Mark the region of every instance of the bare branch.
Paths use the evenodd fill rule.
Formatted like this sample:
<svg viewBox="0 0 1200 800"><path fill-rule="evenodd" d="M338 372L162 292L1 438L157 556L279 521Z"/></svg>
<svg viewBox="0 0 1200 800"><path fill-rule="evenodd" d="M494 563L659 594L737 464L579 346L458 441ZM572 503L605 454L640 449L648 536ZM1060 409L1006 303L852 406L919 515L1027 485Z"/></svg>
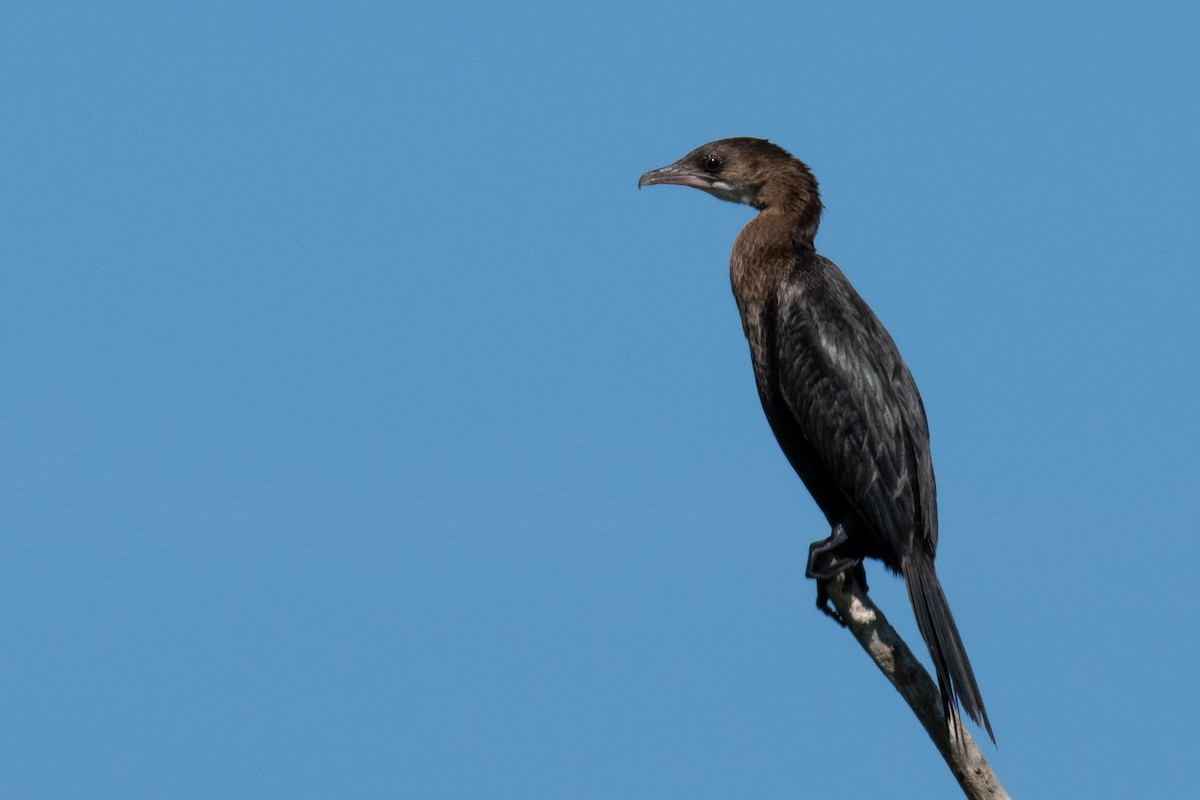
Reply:
<svg viewBox="0 0 1200 800"><path fill-rule="evenodd" d="M967 797L973 800L1010 800L1004 789L974 740L957 719L957 732L946 723L937 686L923 666L852 575L843 573L824 583L829 598L855 637L915 713L953 773Z"/></svg>

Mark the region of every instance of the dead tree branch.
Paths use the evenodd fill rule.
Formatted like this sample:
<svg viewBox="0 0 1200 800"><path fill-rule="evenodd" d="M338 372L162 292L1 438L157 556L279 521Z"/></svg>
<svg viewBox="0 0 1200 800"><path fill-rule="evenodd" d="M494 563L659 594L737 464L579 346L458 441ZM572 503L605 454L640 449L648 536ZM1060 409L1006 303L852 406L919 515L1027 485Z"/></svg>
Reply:
<svg viewBox="0 0 1200 800"><path fill-rule="evenodd" d="M973 800L1010 800L1004 789L974 740L960 723L958 732L954 732L946 723L937 686L924 667L853 576L843 573L824 583L829 598L860 644L913 710L956 778L967 797Z"/></svg>

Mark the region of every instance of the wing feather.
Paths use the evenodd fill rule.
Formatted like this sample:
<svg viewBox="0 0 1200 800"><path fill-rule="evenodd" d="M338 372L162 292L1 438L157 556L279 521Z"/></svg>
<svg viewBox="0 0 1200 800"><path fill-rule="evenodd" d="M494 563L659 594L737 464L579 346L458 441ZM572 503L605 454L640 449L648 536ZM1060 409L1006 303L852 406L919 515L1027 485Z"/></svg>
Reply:
<svg viewBox="0 0 1200 800"><path fill-rule="evenodd" d="M936 549L936 496L925 413L916 384L889 334L834 263L818 256L785 280L777 295L776 352L783 397L800 430L838 487L868 526L891 567L898 568L915 535L932 551Z"/></svg>

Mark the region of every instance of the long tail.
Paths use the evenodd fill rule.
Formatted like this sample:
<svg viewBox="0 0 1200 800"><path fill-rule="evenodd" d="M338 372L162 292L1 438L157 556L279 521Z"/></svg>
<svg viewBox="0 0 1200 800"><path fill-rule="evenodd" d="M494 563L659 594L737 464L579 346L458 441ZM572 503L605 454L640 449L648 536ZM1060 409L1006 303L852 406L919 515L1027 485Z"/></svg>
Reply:
<svg viewBox="0 0 1200 800"><path fill-rule="evenodd" d="M994 744L995 739L974 674L948 604L936 574L932 557L919 551L908 554L903 565L903 573L919 630L927 645L935 668L945 715L948 723L955 719L952 711L956 701L972 720L985 728Z"/></svg>

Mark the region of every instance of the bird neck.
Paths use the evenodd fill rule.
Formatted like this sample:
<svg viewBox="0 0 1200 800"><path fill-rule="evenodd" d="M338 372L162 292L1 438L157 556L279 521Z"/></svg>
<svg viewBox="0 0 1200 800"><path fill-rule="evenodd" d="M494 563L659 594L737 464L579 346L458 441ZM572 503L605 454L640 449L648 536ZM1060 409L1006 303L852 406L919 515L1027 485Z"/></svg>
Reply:
<svg viewBox="0 0 1200 800"><path fill-rule="evenodd" d="M811 247L818 228L823 207L820 199L817 181L808 168L802 162L794 161L779 169L758 192L755 205L762 211L762 215L771 215L771 227L781 235L784 228L791 229L788 237L797 246Z"/></svg>
<svg viewBox="0 0 1200 800"><path fill-rule="evenodd" d="M819 199L815 201L794 198L787 202L774 203L763 208L742 233L749 233L756 247L768 250L781 250L793 253L815 250L814 240L820 221L821 205Z"/></svg>
<svg viewBox="0 0 1200 800"><path fill-rule="evenodd" d="M734 245L730 265L732 288L744 317L757 315L790 272L800 263L815 254L811 232L804 228L795 214L774 206L763 210L743 228Z"/></svg>

